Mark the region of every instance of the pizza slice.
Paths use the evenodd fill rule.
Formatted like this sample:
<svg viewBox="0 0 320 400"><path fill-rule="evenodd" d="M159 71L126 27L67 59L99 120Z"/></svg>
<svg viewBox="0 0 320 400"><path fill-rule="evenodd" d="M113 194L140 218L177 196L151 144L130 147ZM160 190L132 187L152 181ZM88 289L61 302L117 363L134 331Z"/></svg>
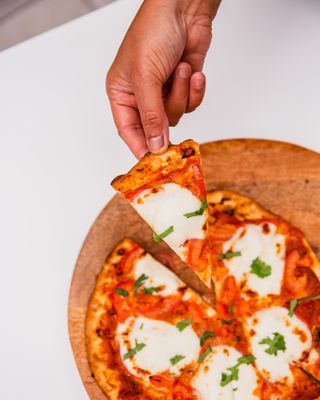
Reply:
<svg viewBox="0 0 320 400"><path fill-rule="evenodd" d="M315 255L300 230L294 227L279 217L272 214L264 209L254 201L244 196L226 190L218 190L208 194L209 214L209 237L212 251L213 279L215 285L217 300L217 307L220 313L235 315L251 314L253 309L264 308L275 305L285 305L293 309L299 300L305 297L320 294L320 265Z"/></svg>
<svg viewBox="0 0 320 400"><path fill-rule="evenodd" d="M171 145L166 152L160 155L156 155L149 153L140 160L129 172L114 179L112 183L113 188L120 192L146 221L154 231L153 238L157 243L163 240L192 268L206 285L210 287L212 273L211 269L210 252L207 240L207 221L208 217L206 193L201 169L199 147L197 143L190 139L178 145Z"/></svg>

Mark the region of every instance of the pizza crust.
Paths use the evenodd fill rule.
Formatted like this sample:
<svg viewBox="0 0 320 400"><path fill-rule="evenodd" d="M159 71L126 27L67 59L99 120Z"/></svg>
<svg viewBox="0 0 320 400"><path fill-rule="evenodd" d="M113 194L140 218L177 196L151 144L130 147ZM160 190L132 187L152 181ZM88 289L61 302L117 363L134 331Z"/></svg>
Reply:
<svg viewBox="0 0 320 400"><path fill-rule="evenodd" d="M190 157L199 157L199 144L192 140L187 140L177 145L170 145L165 153L156 155L149 152L126 174L116 177L111 183L112 187L119 192L124 193L138 189L156 180L159 176L159 172L160 170L162 175L167 175L180 169L184 168Z"/></svg>
<svg viewBox="0 0 320 400"><path fill-rule="evenodd" d="M91 370L98 384L107 396L108 400L117 400L121 386L121 374L112 364L112 358L111 345L106 349L105 342L98 336L97 331L101 315L112 309L111 299L105 295L104 288L107 286L113 286L116 281L114 272L111 266L120 262L123 256L120 254L124 248L127 251L131 251L136 244L129 239L125 238L119 243L108 258L97 279L95 289L88 303L87 314L85 324L86 342L87 354Z"/></svg>

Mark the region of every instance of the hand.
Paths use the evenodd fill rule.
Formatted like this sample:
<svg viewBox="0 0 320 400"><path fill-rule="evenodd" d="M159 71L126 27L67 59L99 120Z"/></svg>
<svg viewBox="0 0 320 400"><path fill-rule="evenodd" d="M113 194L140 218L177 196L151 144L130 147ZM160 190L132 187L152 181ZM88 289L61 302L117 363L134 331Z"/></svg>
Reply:
<svg viewBox="0 0 320 400"><path fill-rule="evenodd" d="M220 0L145 0L132 23L121 45L117 55L107 75L106 85L113 115L119 134L137 158L141 158L146 152L160 153L166 150L169 142L169 125L176 125L184 113L193 111L199 106L203 99L205 91L205 75L201 72L206 54L210 44L212 35L211 28L213 19L217 11Z"/></svg>

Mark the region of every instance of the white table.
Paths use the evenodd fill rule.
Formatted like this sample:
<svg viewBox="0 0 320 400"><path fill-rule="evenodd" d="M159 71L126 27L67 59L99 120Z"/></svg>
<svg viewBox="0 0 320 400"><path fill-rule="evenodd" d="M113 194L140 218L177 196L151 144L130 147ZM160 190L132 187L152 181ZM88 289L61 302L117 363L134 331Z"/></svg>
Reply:
<svg viewBox="0 0 320 400"><path fill-rule="evenodd" d="M120 0L115 3L6 51L0 54L0 217L1 252L0 307L1 312L0 347L0 398L4 400L19 399L86 399L70 350L67 332L67 307L68 291L74 265L84 237L97 214L113 193L108 184L115 175L128 169L135 161L116 134L104 91L104 75L140 2L133 0ZM198 111L185 117L178 127L172 130L172 141L178 141L190 137L203 141L232 137L263 137L295 142L320 151L320 51L320 3L316 0L225 0L216 19L214 42L207 59L208 88L205 102Z"/></svg>

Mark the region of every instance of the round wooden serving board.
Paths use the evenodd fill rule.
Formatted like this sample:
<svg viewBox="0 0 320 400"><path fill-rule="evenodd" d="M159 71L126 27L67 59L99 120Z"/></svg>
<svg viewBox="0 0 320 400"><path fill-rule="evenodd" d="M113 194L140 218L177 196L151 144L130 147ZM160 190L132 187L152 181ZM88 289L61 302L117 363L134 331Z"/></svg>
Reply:
<svg viewBox="0 0 320 400"><path fill-rule="evenodd" d="M281 216L303 231L318 257L320 256L320 154L291 144L271 141L242 139L207 143L200 146L207 191L224 188L235 191L253 198L270 211ZM165 244L156 245L151 238L151 230L123 198L117 194L105 207L94 223L84 243L76 264L70 290L68 319L70 339L75 359L82 379L91 400L105 400L106 398L95 382L88 365L86 354L84 328L87 303L95 285L95 280L106 258L116 244L125 237L131 238L146 248L149 252L176 272L189 284L200 291L205 289L195 278L193 273L183 267L177 258Z"/></svg>

